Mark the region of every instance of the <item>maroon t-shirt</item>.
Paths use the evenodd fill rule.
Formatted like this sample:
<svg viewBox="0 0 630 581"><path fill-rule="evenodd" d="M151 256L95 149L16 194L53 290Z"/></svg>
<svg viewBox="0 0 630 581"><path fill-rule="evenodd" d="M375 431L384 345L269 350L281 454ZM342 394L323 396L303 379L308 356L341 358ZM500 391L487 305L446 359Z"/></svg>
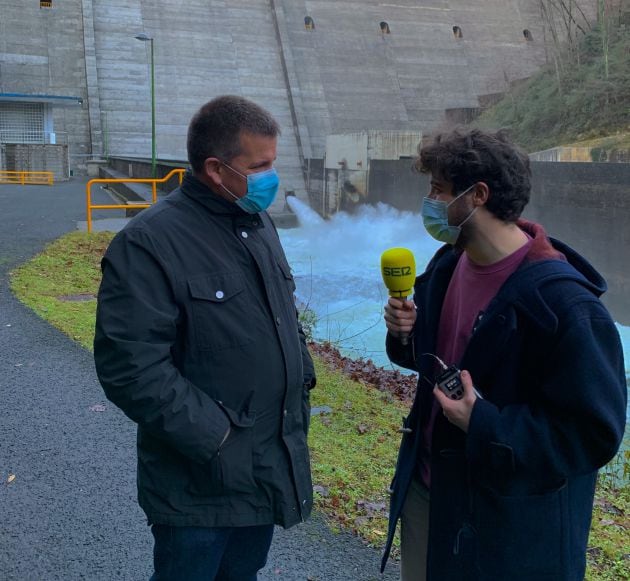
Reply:
<svg viewBox="0 0 630 581"><path fill-rule="evenodd" d="M436 355L448 365L457 364L462 357L477 319L483 312L507 279L516 270L527 254L533 240L528 236L528 242L510 255L491 265L480 266L472 262L464 251L459 259L448 287L441 313L437 340ZM432 408L429 420L422 428L420 455L418 461L417 472L425 486L430 487L430 455L432 434L436 416L441 408L438 402L433 398ZM479 386L482 393L484 386Z"/></svg>

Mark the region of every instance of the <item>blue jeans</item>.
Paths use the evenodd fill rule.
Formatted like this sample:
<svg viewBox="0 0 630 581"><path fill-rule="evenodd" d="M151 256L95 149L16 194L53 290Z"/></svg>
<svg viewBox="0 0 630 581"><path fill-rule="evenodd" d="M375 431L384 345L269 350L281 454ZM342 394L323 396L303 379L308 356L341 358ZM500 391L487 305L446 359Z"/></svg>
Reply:
<svg viewBox="0 0 630 581"><path fill-rule="evenodd" d="M257 572L265 566L273 534L273 525L242 527L180 527L161 525L152 525L151 529L155 540L154 549L154 574L149 581L256 581Z"/></svg>

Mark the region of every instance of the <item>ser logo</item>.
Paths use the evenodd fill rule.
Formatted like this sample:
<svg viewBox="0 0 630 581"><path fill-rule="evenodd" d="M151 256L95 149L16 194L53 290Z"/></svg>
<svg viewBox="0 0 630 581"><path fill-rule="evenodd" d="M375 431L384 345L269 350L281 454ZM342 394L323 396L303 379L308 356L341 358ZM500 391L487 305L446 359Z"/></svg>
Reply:
<svg viewBox="0 0 630 581"><path fill-rule="evenodd" d="M407 276L411 275L411 267L409 266L394 267L390 267L384 266L383 271L384 275L389 276L398 277Z"/></svg>

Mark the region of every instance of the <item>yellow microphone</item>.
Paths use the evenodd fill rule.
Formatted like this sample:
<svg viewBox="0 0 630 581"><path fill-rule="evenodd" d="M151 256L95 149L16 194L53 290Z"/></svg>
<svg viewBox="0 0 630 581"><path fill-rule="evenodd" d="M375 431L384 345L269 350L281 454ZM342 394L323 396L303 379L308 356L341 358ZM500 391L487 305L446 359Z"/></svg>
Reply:
<svg viewBox="0 0 630 581"><path fill-rule="evenodd" d="M381 257L381 269L383 281L389 292L389 296L404 299L411 294L416 275L416 271L414 255L409 249L396 247L385 250Z"/></svg>
<svg viewBox="0 0 630 581"><path fill-rule="evenodd" d="M414 255L410 250L405 248L396 247L385 250L381 256L381 272L384 283L388 290L390 297L395 297L404 300L411 295L416 276L416 269ZM403 345L407 345L407 338L405 337L400 339Z"/></svg>

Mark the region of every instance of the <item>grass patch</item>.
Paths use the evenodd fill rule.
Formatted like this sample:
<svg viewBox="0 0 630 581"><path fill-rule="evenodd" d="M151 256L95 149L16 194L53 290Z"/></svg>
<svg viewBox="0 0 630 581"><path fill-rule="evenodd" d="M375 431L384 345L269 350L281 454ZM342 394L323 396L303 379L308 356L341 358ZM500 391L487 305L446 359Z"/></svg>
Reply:
<svg viewBox="0 0 630 581"><path fill-rule="evenodd" d="M603 580L614 581L630 578L630 546L628 542L630 535L630 487L628 480L630 473L630 437L627 436L621 452L601 471L599 476L589 542L588 557L587 581Z"/></svg>
<svg viewBox="0 0 630 581"><path fill-rule="evenodd" d="M325 514L331 527L349 529L373 546L382 547L386 536L388 488L393 472L400 437L396 431L408 409L388 393L376 390L351 379L315 356L318 384L312 395L312 406L328 406L333 411L315 416L311 419L310 443L316 507ZM94 330L95 301L70 302L61 298L70 295L96 295L100 279L100 258L112 237L111 233L88 233L73 232L50 244L40 255L12 272L11 286L18 298L45 319L85 347L91 350ZM588 554L587 580L591 581L609 581L630 578L630 553L627 542L630 525L630 482L630 444L601 474L597 491Z"/></svg>
<svg viewBox="0 0 630 581"><path fill-rule="evenodd" d="M401 403L393 400L390 395L358 383L330 368L315 358L318 381L317 387L312 393L312 406L329 406L333 412L312 417L309 439L311 451L316 504L329 518L329 524L350 529L366 540L369 544L380 547L385 540L387 528L387 516L389 496L387 492L392 476L400 437L397 430L401 423L401 416L407 414L407 408Z"/></svg>
<svg viewBox="0 0 630 581"><path fill-rule="evenodd" d="M64 300L64 298L76 295L96 295L101 276L100 269L100 260L112 237L112 233L91 233L73 232L58 239L46 247L42 253L13 271L11 278L11 288L18 298L40 316L88 349L92 349L96 304L96 300L80 301Z"/></svg>

